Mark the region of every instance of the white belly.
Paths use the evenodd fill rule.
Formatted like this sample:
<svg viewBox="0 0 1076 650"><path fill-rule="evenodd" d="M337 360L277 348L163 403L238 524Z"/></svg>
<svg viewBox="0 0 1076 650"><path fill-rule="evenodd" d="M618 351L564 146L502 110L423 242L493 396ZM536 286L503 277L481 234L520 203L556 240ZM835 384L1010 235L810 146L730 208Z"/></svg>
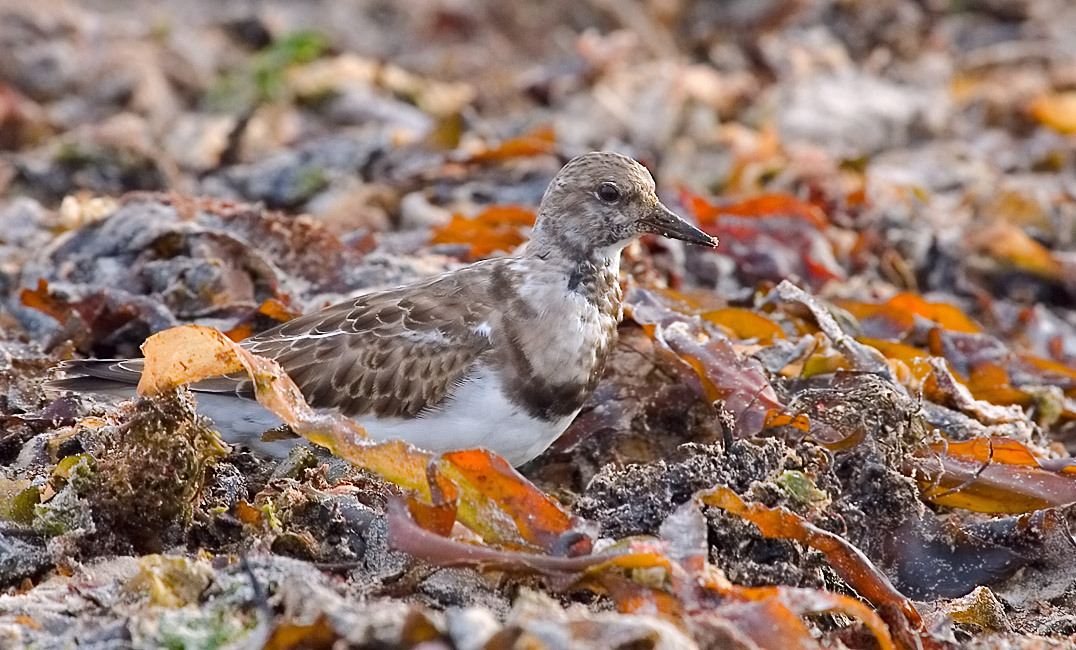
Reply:
<svg viewBox="0 0 1076 650"><path fill-rule="evenodd" d="M377 419L368 417L356 418L376 440L400 439L436 453L475 448L484 448L496 453L513 465L523 464L543 452L569 426L579 410L552 422L547 422L534 419L521 408L506 399L495 374L487 371L476 374L456 388L440 409L412 418Z"/></svg>
<svg viewBox="0 0 1076 650"><path fill-rule="evenodd" d="M367 416L356 418L375 441L402 440L437 454L465 449L484 448L496 453L513 465L523 464L543 452L571 423L578 411L551 422L535 420L519 407L509 402L500 388L500 381L493 372L487 370L475 374L457 387L439 409L426 412L414 418L392 418L380 419ZM283 458L296 443L291 440L265 442L261 440L262 432L281 425L281 421L255 402L228 395L196 393L200 411L213 419L225 440L232 444L244 445L273 458Z"/></svg>

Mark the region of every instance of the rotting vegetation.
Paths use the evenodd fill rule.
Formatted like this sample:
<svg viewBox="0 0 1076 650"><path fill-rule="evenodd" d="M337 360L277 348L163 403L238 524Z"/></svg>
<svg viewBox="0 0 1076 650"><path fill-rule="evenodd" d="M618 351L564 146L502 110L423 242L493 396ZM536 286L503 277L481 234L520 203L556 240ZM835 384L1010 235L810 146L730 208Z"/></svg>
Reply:
<svg viewBox="0 0 1076 650"><path fill-rule="evenodd" d="M1064 647L1076 632L1071 511L1075 498L1076 340L1071 259L1075 218L1071 61L1074 11L1042 0L1004 11L987 2L940 9L917 3L825 3L809 10L778 2L749 21L707 3L688 3L664 15L655 2L630 15L579 5L556 25L519 7L487 13L484 2L386 13L356 2L353 25L332 25L322 14L174 22L150 33L90 30L117 17L62 3L55 13L16 3L2 11L0 212L0 646L176 647L414 646L424 641L457 648L560 647ZM335 450L301 447L277 465L223 445L180 386L192 364L162 363L155 387L136 400L111 402L45 391L49 369L65 357L131 355L155 332L159 350L203 350L226 370L274 373L257 359L231 359L228 343L362 289L396 284L509 250L525 240L542 189L566 156L596 148L618 148L649 163L672 204L723 242L713 253L648 239L625 253L627 318L610 368L583 413L555 447L516 473L488 454L465 451L438 459L399 445L366 446L346 424L315 420L283 392L263 395L296 431ZM400 53L381 33L426 45ZM568 49L531 32L570 34ZM1035 45L1034 54L1007 59L1000 50ZM78 56L100 46L109 57Z"/></svg>

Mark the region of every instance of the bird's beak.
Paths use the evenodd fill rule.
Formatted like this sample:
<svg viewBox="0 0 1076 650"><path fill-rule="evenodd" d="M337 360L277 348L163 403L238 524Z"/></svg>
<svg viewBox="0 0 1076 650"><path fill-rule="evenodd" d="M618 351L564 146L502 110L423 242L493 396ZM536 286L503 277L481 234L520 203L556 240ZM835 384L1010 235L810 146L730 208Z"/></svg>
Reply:
<svg viewBox="0 0 1076 650"><path fill-rule="evenodd" d="M719 242L716 237L712 237L679 216L662 204L659 201L641 221L648 232L694 244L717 248Z"/></svg>

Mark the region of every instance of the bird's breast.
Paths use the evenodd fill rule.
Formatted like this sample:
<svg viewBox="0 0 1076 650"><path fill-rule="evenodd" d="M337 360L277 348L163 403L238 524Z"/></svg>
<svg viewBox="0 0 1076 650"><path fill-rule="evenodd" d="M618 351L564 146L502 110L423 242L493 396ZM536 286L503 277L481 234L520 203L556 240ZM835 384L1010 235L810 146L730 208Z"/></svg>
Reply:
<svg viewBox="0 0 1076 650"><path fill-rule="evenodd" d="M533 275L519 287L519 300L523 303L515 314L508 308L501 329L499 369L509 393L534 416L550 419L576 412L595 387L616 339L616 330L621 312L619 287L614 276L601 287L592 286L596 279L592 277L574 290L568 288L567 275Z"/></svg>

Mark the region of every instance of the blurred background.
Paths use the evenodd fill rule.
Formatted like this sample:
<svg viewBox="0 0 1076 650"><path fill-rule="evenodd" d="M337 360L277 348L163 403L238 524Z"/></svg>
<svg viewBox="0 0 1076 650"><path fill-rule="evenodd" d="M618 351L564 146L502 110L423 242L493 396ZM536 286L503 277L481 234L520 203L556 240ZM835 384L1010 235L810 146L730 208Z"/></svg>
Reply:
<svg viewBox="0 0 1076 650"><path fill-rule="evenodd" d="M49 203L78 190L112 194L138 189L160 189L264 201L270 206L334 215L358 208L376 229L399 225L400 207L387 196L354 187L357 178L377 185L389 171L406 180L430 165L413 151L452 152L458 159L527 133L550 139L563 157L593 149L617 149L646 161L670 184L714 192L800 191L813 183L834 196L866 184L913 186L931 194L959 184L988 195L1012 184L999 176L1071 168L1071 143L1057 134L1072 130L1072 90L1076 85L1076 7L1064 0L881 0L877 2L794 0L695 2L688 0L597 0L508 3L474 0L243 2L76 2L65 0L3 0L0 4L0 146L6 151L0 172L2 195L25 194Z"/></svg>

